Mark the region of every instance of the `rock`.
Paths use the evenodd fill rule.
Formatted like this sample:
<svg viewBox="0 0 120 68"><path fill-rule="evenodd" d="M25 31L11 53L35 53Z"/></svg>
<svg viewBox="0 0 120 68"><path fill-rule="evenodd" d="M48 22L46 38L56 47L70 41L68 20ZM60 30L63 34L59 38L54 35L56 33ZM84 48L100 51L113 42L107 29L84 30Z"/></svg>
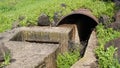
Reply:
<svg viewBox="0 0 120 68"><path fill-rule="evenodd" d="M115 15L116 21L118 23L120 23L120 10L118 10Z"/></svg>
<svg viewBox="0 0 120 68"><path fill-rule="evenodd" d="M103 25L107 25L107 24L109 21L109 16L105 15L101 15L99 18L99 22L103 24Z"/></svg>
<svg viewBox="0 0 120 68"><path fill-rule="evenodd" d="M55 12L53 18L54 22L56 23L61 19L62 15L62 11L60 12Z"/></svg>
<svg viewBox="0 0 120 68"><path fill-rule="evenodd" d="M118 7L120 10L120 0L114 0L116 7Z"/></svg>
<svg viewBox="0 0 120 68"><path fill-rule="evenodd" d="M115 22L108 25L107 26L107 27L112 28L115 30L120 31L120 9L115 15Z"/></svg>
<svg viewBox="0 0 120 68"><path fill-rule="evenodd" d="M67 6L64 2L63 4L62 2L61 7L66 8Z"/></svg>
<svg viewBox="0 0 120 68"><path fill-rule="evenodd" d="M45 14L41 14L38 19L38 26L50 26L51 22L50 24L49 16L48 16Z"/></svg>
<svg viewBox="0 0 120 68"><path fill-rule="evenodd" d="M114 18L113 19L113 23L109 24L108 22L110 22L110 18L106 15L101 15L99 19L99 22L102 23L105 27L106 28L113 28L115 30L120 31L120 10L118 10L115 14ZM113 1L115 2L119 1L120 3L120 1L118 0Z"/></svg>
<svg viewBox="0 0 120 68"><path fill-rule="evenodd" d="M110 28L112 28L117 31L120 31L120 23L111 23L111 24L107 26Z"/></svg>
<svg viewBox="0 0 120 68"><path fill-rule="evenodd" d="M105 48L106 50L109 46L113 46L117 48L117 50L114 56L117 57L118 57L118 58L120 62L120 38L118 38L113 40L112 40L105 44Z"/></svg>
<svg viewBox="0 0 120 68"><path fill-rule="evenodd" d="M4 54L10 54L10 50L5 46L4 47L4 43L0 43L0 62L3 62L4 60Z"/></svg>

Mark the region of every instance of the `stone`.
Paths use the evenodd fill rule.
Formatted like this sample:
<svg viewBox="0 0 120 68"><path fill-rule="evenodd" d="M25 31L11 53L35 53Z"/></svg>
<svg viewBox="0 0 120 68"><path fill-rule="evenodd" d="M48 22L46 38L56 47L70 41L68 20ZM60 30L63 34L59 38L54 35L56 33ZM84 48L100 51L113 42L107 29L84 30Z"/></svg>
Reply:
<svg viewBox="0 0 120 68"><path fill-rule="evenodd" d="M115 59L117 56L117 58L120 62L120 36L119 38L112 40L105 44L105 51L108 47L113 46L116 48L117 48L117 50L114 55Z"/></svg>
<svg viewBox="0 0 120 68"><path fill-rule="evenodd" d="M115 4L115 5L119 10L120 8L120 0L114 0Z"/></svg>
<svg viewBox="0 0 120 68"><path fill-rule="evenodd" d="M112 23L107 25L107 27L112 28L115 30L120 31L120 9L117 13L116 11L115 18L115 22Z"/></svg>
<svg viewBox="0 0 120 68"><path fill-rule="evenodd" d="M49 19L49 16L45 14L41 14L38 19L38 24L37 22L38 26L50 26L51 23Z"/></svg>
<svg viewBox="0 0 120 68"><path fill-rule="evenodd" d="M112 23L107 26L110 28L112 28L117 31L120 31L120 23L115 23L117 22L113 23Z"/></svg>
<svg viewBox="0 0 120 68"><path fill-rule="evenodd" d="M109 21L110 17L109 19L109 16L105 15L101 15L99 18L99 22L106 26Z"/></svg>
<svg viewBox="0 0 120 68"><path fill-rule="evenodd" d="M53 18L54 22L56 23L61 19L62 15L62 11L60 12L55 12Z"/></svg>
<svg viewBox="0 0 120 68"><path fill-rule="evenodd" d="M116 22L119 23L120 23L120 10L118 10L115 15Z"/></svg>

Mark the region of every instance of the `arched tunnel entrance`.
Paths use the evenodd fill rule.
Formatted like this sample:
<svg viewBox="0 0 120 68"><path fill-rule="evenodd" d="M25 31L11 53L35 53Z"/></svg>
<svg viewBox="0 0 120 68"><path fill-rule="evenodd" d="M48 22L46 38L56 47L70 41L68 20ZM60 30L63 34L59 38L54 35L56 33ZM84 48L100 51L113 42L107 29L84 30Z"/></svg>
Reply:
<svg viewBox="0 0 120 68"><path fill-rule="evenodd" d="M84 51L86 47L90 36L91 34L91 33L97 25L98 23L97 19L87 10L86 12L86 10L82 10L82 13L80 9L80 11L75 12L66 16L60 20L57 24L57 26L59 26L65 24L75 24L77 28L79 38L79 42L82 44L83 48ZM82 55L85 53L81 53ZM84 52L83 50L82 52Z"/></svg>

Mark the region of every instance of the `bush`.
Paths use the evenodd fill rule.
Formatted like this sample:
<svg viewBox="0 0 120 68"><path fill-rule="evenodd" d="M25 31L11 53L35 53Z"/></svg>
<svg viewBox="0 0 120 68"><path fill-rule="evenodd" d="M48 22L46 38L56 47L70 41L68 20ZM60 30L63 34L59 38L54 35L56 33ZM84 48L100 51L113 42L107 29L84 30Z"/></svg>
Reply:
<svg viewBox="0 0 120 68"><path fill-rule="evenodd" d="M79 51L75 51L73 52L66 52L62 54L59 54L57 57L57 68L70 68L77 60L78 62L78 60L80 56L80 55Z"/></svg>
<svg viewBox="0 0 120 68"><path fill-rule="evenodd" d="M102 24L99 24L97 27L97 36L99 45L96 49L95 52L98 58L98 60L99 68L120 68L120 65L117 59L115 57L114 59L114 54L117 49L118 48L114 48L113 46L108 47L106 51L104 47L104 46L106 42L107 42L118 37L120 37L120 32L115 31L111 28L107 28L106 30Z"/></svg>

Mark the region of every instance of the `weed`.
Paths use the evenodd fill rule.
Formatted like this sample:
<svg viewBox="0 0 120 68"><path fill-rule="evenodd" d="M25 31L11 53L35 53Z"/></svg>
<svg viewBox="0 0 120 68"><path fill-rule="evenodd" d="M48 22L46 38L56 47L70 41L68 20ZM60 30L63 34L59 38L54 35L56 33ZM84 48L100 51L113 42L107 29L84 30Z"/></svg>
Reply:
<svg viewBox="0 0 120 68"><path fill-rule="evenodd" d="M79 59L80 55L79 51L76 51L72 52L66 52L62 54L59 54L57 57L57 68L69 68Z"/></svg>
<svg viewBox="0 0 120 68"><path fill-rule="evenodd" d="M4 63L3 61L0 65L0 67L3 67L10 64L11 56L9 52L5 53L4 54Z"/></svg>
<svg viewBox="0 0 120 68"><path fill-rule="evenodd" d="M107 28L106 30L102 24L99 24L97 27L97 36L99 45L96 49L95 51L98 58L99 68L120 68L120 65L117 59L115 57L114 59L114 54L117 49L118 48L114 48L113 46L108 47L106 51L104 47L104 46L106 42L107 42L118 37L120 37L120 32L115 31L111 28Z"/></svg>

